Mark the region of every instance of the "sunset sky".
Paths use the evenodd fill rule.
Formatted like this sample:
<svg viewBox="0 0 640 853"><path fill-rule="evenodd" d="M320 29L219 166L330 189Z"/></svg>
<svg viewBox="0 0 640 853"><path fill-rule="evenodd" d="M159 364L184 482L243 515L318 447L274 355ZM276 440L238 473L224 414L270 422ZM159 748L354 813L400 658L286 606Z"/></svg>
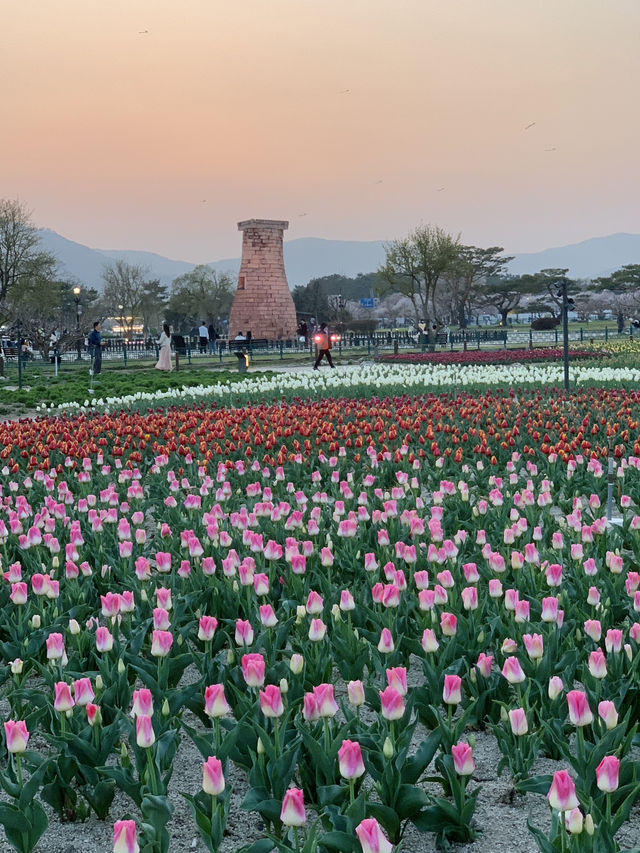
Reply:
<svg viewBox="0 0 640 853"><path fill-rule="evenodd" d="M395 239L421 222L437 224L478 246L501 245L511 252L533 251L620 231L639 233L640 117L636 104L640 74L640 0L108 0L3 0L0 33L1 128L0 133L0 197L19 198L33 211L34 222L94 248L148 250L193 263L240 255L239 220L253 218L289 219L288 239L310 236L350 240Z"/></svg>

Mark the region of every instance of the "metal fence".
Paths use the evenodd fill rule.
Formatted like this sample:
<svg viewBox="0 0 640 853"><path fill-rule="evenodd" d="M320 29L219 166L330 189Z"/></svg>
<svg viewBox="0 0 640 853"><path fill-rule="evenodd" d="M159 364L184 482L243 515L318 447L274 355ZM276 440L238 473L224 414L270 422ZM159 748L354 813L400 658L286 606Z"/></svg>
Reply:
<svg viewBox="0 0 640 853"><path fill-rule="evenodd" d="M202 352L197 338L185 338L184 346L177 349L179 367L215 365L234 367L237 363L236 352L243 348L248 352L252 363L259 364L261 360L270 362L315 355L313 341L305 343L298 340L280 341L259 340L238 342L219 339L214 347L207 347ZM539 346L562 346L562 334L560 329L543 331L502 329L466 330L438 333L435 351L470 349L525 348ZM377 332L370 335L348 333L334 344L334 353L356 359L374 358L379 355L402 351L428 351L430 347L426 337L405 332ZM103 351L103 362L118 363L126 366L144 361L151 362L157 360L159 353L155 342L139 341L128 343L112 339L107 341ZM51 365L51 373L69 369L74 365L88 369L91 361L91 355L88 348L84 347L79 351L75 349L53 355L32 354L27 358L23 358L21 366L26 378L31 370ZM569 330L569 339L573 345L583 342L600 342L634 336L633 327L622 336L613 329L593 329L581 327ZM16 349L4 349L4 367L6 372L13 372L18 365ZM640 330L635 329L635 338L640 339Z"/></svg>

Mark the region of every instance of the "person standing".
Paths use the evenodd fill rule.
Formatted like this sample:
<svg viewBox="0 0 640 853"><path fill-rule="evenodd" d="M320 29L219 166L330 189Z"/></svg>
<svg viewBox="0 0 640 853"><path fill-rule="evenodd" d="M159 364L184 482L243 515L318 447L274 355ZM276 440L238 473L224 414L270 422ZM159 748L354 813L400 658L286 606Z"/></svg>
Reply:
<svg viewBox="0 0 640 853"><path fill-rule="evenodd" d="M88 338L89 351L92 357L93 375L97 375L101 374L102 354L101 322L96 320L93 324L93 329Z"/></svg>
<svg viewBox="0 0 640 853"><path fill-rule="evenodd" d="M199 336L200 354L206 354L209 338L208 326L203 319L199 328Z"/></svg>
<svg viewBox="0 0 640 853"><path fill-rule="evenodd" d="M326 323L322 323L314 339L318 346L318 354L313 369L317 370L323 357L326 357L330 367L333 368L335 367L332 360L330 351L331 347L331 342Z"/></svg>
<svg viewBox="0 0 640 853"><path fill-rule="evenodd" d="M213 354L215 349L215 341L217 336L215 330L213 323L210 323L208 327L208 346L209 354Z"/></svg>
<svg viewBox="0 0 640 853"><path fill-rule="evenodd" d="M166 323L163 324L163 329L158 340L159 350L159 357L155 367L157 369L169 372L172 370L171 347L171 335L169 325Z"/></svg>

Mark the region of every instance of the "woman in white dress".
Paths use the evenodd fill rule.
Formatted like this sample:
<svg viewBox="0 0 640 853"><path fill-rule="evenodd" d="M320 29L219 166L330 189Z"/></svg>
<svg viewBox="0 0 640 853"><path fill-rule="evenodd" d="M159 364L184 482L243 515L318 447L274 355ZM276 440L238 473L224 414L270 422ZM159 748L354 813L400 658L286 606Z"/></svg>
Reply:
<svg viewBox="0 0 640 853"><path fill-rule="evenodd" d="M168 371L172 371L171 346L171 336L170 329L167 323L163 323L163 329L158 340L159 350L159 358L155 368L159 370Z"/></svg>

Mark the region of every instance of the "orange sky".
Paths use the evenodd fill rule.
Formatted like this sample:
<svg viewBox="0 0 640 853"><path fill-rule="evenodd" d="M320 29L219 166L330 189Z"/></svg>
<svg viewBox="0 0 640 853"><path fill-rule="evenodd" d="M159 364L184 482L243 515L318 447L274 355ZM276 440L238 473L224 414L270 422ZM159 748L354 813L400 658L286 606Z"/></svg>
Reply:
<svg viewBox="0 0 640 853"><path fill-rule="evenodd" d="M638 201L640 117L636 105L640 66L640 2L636 0L108 0L1 0L0 81L2 96L0 135L0 197L18 197L33 210L35 223L93 247L144 249L200 263L241 253L238 220L257 217L290 219L288 238L311 236L339 239L394 239L421 222L438 224L476 245L503 245L508 251L532 251L618 231L640 233Z"/></svg>

